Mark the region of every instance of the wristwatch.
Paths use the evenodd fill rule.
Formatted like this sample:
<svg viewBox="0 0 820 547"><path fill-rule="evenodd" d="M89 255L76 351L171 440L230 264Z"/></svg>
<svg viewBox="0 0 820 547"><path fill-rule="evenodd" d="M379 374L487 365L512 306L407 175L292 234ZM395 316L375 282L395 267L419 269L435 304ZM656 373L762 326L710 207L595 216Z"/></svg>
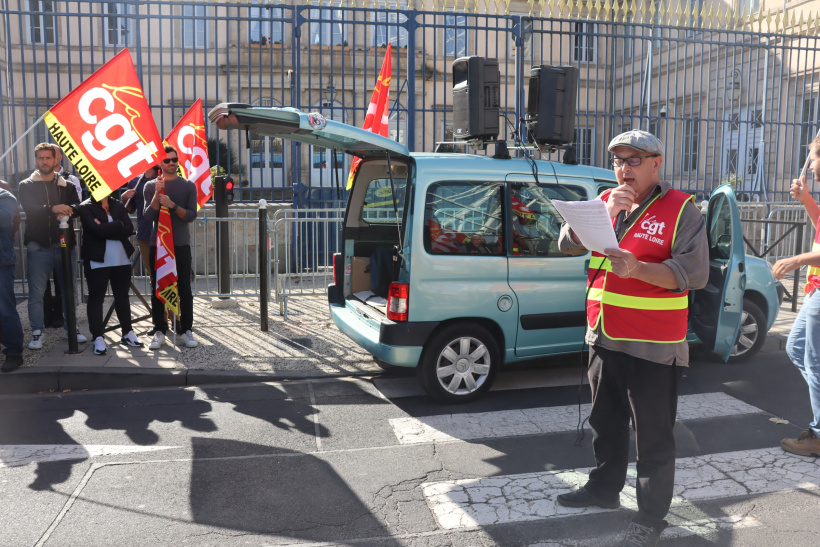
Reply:
<svg viewBox="0 0 820 547"><path fill-rule="evenodd" d="M178 208L178 204L175 204L171 209L172 212L175 212Z"/></svg>

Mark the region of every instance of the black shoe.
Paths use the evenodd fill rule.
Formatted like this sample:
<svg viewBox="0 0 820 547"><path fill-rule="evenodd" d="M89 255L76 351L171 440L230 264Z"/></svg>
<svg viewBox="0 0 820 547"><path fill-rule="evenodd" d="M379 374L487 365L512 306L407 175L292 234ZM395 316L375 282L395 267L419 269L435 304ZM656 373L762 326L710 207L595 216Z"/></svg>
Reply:
<svg viewBox="0 0 820 547"><path fill-rule="evenodd" d="M659 526L648 526L632 521L626 531L624 538L620 544L623 547L654 547L657 545L659 538L667 524L665 523Z"/></svg>
<svg viewBox="0 0 820 547"><path fill-rule="evenodd" d="M580 508L585 507L596 506L607 509L616 509L620 507L619 496L612 500L607 500L594 495L588 491L584 486L574 491L559 495L556 499L561 506Z"/></svg>
<svg viewBox="0 0 820 547"><path fill-rule="evenodd" d="M0 370L4 373L10 372L15 370L20 367L23 363L23 359L22 355L7 355L3 364Z"/></svg>

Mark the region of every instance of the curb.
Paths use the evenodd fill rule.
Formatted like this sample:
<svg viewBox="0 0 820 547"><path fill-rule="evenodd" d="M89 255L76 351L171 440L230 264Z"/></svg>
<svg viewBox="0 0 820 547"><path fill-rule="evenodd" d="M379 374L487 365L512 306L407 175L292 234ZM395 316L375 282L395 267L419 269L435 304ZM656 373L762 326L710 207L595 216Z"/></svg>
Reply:
<svg viewBox="0 0 820 547"><path fill-rule="evenodd" d="M198 386L200 385L274 382L299 379L368 376L374 374L368 371L331 373L316 371L290 371L266 372L160 369L108 368L68 366L64 367L39 367L25 368L0 376L0 395L17 394L35 394L39 393L84 390Z"/></svg>

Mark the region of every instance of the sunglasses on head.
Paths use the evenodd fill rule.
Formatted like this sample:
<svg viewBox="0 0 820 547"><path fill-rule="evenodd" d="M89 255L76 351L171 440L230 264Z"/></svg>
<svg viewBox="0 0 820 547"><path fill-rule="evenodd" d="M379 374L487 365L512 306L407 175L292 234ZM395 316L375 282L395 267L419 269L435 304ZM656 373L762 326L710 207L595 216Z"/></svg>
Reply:
<svg viewBox="0 0 820 547"><path fill-rule="evenodd" d="M174 163L178 163L178 158L165 158L167 159L163 159L163 163L168 164L174 162Z"/></svg>

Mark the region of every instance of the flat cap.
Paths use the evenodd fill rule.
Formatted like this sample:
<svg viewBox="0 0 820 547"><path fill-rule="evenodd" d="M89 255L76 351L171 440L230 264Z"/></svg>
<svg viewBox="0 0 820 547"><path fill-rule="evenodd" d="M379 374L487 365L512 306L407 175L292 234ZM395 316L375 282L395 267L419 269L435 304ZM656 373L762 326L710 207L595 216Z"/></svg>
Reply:
<svg viewBox="0 0 820 547"><path fill-rule="evenodd" d="M643 152L656 155L663 156L664 150L664 144L655 136L648 132L640 130L631 130L615 136L609 144L608 149L610 152L614 147L625 146Z"/></svg>

